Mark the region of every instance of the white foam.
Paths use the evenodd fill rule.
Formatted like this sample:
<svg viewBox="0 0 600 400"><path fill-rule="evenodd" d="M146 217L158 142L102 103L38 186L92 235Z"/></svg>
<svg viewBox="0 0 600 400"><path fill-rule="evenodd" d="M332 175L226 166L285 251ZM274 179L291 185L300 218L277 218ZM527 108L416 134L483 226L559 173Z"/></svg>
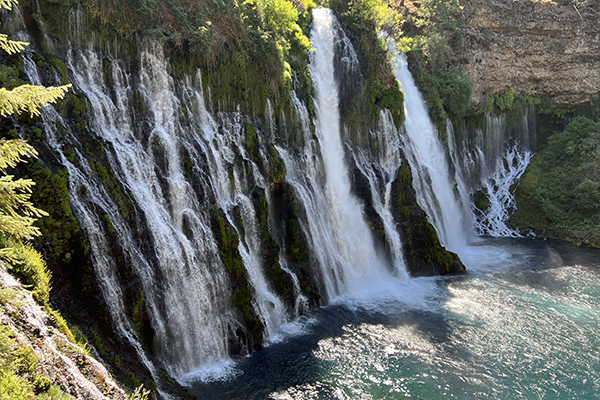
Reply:
<svg viewBox="0 0 600 400"><path fill-rule="evenodd" d="M177 380L182 386L190 386L198 381L207 383L209 382L224 381L233 379L243 374L243 372L236 367L236 363L232 360L226 360L225 362L210 365L181 376Z"/></svg>

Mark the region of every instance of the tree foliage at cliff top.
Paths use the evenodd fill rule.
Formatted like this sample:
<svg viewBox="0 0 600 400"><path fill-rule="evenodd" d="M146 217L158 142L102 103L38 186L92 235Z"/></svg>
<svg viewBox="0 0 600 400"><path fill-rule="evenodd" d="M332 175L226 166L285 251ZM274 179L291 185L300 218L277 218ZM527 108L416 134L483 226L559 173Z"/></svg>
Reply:
<svg viewBox="0 0 600 400"><path fill-rule="evenodd" d="M408 0L401 0L398 8L406 19L407 32L412 38L409 49L417 51L422 58L419 60L425 67L428 73L444 69L448 66L453 57L452 50L460 44L461 40L457 16L462 9L458 0L423 0L419 2Z"/></svg>
<svg viewBox="0 0 600 400"><path fill-rule="evenodd" d="M45 27L53 31L49 34L61 37L71 28L65 23L69 9L81 6L87 17L87 35L101 33L107 43L113 35L120 41L139 36L168 42L170 49L185 49L184 55L194 57L193 65L209 68L222 68L224 63L234 63L237 73L259 71L260 75L251 78L255 81L266 81L270 98L277 98L288 90L292 82L291 70L295 61L304 57L310 47L310 43L300 26L307 17L300 12L311 7L312 0L298 1L298 8L286 0L88 0L42 0L42 16L46 21ZM33 0L24 0L29 3L32 10L36 8Z"/></svg>
<svg viewBox="0 0 600 400"><path fill-rule="evenodd" d="M456 121L462 120L469 108L472 89L472 83L456 63L455 52L461 45L461 35L456 15L462 10L458 0L423 0L419 2L411 0L400 0L396 7L406 20L405 28L406 32L406 37L401 44L409 59L409 65L416 81L428 105L430 113L440 132L444 132L446 118Z"/></svg>
<svg viewBox="0 0 600 400"><path fill-rule="evenodd" d="M549 138L547 148L536 154L522 179L517 191L518 213L513 217L520 227L529 227L540 230L548 229L557 231L568 230L586 230L591 226L598 226L600 222L600 123L585 117L578 117L562 132L556 133Z"/></svg>

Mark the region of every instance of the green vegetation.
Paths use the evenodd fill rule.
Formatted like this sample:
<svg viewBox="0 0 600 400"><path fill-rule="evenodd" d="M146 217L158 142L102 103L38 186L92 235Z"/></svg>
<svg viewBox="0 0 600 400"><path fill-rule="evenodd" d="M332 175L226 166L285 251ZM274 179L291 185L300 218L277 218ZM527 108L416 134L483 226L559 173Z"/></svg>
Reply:
<svg viewBox="0 0 600 400"><path fill-rule="evenodd" d="M359 45L357 49L364 58L361 59L361 69L366 72L366 81L364 87L356 87L352 84L348 87L344 87L344 81L341 95L351 101L340 104L341 117L350 128L353 140L358 139L358 135L369 131L377 120L380 112L383 108L389 109L397 126L401 125L404 119L404 94L400 89L397 81L390 69L385 42L382 38L378 37L378 31L392 31L402 22L400 15L381 0L329 0L329 5L339 16L341 24L349 29L355 43Z"/></svg>
<svg viewBox="0 0 600 400"><path fill-rule="evenodd" d="M241 256L238 249L239 241L239 237L234 228L228 221L224 213L219 209L215 207L212 211L212 229L218 242L218 245L220 257L229 275L232 286L232 306L240 310L247 327L249 331L249 335L242 331L237 332L239 337L247 337L248 345L252 348L261 344L263 335L264 326L260 320L256 316L251 308L251 299L252 295Z"/></svg>
<svg viewBox="0 0 600 400"><path fill-rule="evenodd" d="M576 242L600 245L600 165L600 122L581 116L574 119L563 132L554 133L548 140L548 147L536 154L522 179L516 193L519 212L512 217L520 228L529 228L539 232L547 231L548 236L571 236Z"/></svg>
<svg viewBox="0 0 600 400"><path fill-rule="evenodd" d="M311 9L314 5L311 1L297 2L297 7L285 0L245 0L201 1L175 0L162 2L149 0L130 0L122 1L111 0L99 2L82 1L81 6L88 18L85 34L89 37L93 32L100 35L104 43L109 43L112 38L134 37L139 33L148 38L169 43L165 48L171 60L172 72L176 77L182 74L194 75L196 66L203 69L203 82L211 87L215 103L226 109L234 110L239 104L244 111L260 116L264 111L267 98L271 98L280 110L286 102L293 84L293 69L300 78L299 85L307 80L306 55L311 45L300 24L306 27ZM69 30L65 23L70 7L81 2L65 0L58 1L59 8L56 0L41 0L51 4L41 8L45 11L42 17L53 30L50 34L61 37ZM125 47L126 56L137 62L136 41L132 40ZM105 62L105 78L111 80L110 66Z"/></svg>
<svg viewBox="0 0 600 400"><path fill-rule="evenodd" d="M29 113L31 117L39 115L41 107L48 103L54 103L58 100L64 97L71 85L67 85L58 87L45 87L27 84L23 84L10 89L4 87L0 88L0 115L5 116L19 114L25 112ZM13 54L20 53L29 43L10 40L7 35L0 34L0 48L9 54ZM3 0L0 4L0 9L5 9L12 10L13 4L17 4L17 0ZM1 167L3 171L5 167ZM3 158L6 155L2 154Z"/></svg>
<svg viewBox="0 0 600 400"><path fill-rule="evenodd" d="M553 105L549 97L536 98L507 91L507 92L487 96L485 104L477 110L469 110L468 118L482 116L484 112L493 113L497 115L501 114L505 114L509 125L516 123L522 118L522 113L519 112L524 106L533 104L535 107L537 126L537 142L539 149L546 147L548 137L555 132L563 129L565 119L574 115L577 110L560 108ZM591 117L593 113L591 106L584 110L578 110L583 115L587 115Z"/></svg>
<svg viewBox="0 0 600 400"><path fill-rule="evenodd" d="M143 388L143 385L138 385L135 390L134 392L127 396L127 400L147 400L148 397L150 393L150 391Z"/></svg>
<svg viewBox="0 0 600 400"><path fill-rule="evenodd" d="M8 326L0 323L0 400L28 400L33 398L40 399L66 400L72 398L67 395L56 385L52 385L52 381L45 376L37 372L38 360L37 356L31 348L25 345L19 345L15 339L16 335ZM12 291L12 298L20 297L16 289L2 289Z"/></svg>
<svg viewBox="0 0 600 400"><path fill-rule="evenodd" d="M7 168L13 168L27 156L36 156L37 152L29 145L24 141L19 139L7 140L4 138L0 138L0 171L3 175L0 179L0 233L13 237L19 240L26 239L30 239L40 234L39 229L33 226L36 219L47 214L43 211L37 208L29 201L31 196L32 187L35 183L29 179L22 179L14 180L12 175L7 175ZM0 255L7 257L9 250L0 250Z"/></svg>
<svg viewBox="0 0 600 400"><path fill-rule="evenodd" d="M454 121L460 120L466 115L469 105L473 85L469 78L463 73L459 67L455 66L451 66L435 74L428 74L425 79L429 82L439 97L443 105L444 110L449 118Z"/></svg>
<svg viewBox="0 0 600 400"><path fill-rule="evenodd" d="M0 400L28 400L34 398L64 400L72 398L62 392L59 387L52 385L50 381L43 376L36 373L38 358L35 354L32 349L27 346L17 344L14 333L5 325L0 325Z"/></svg>
<svg viewBox="0 0 600 400"><path fill-rule="evenodd" d="M49 300L50 282L50 274L40 253L35 250L28 244L16 239L4 236L0 234L0 247L4 249L10 249L9 262L7 266L11 269L13 273L21 277L26 285L31 288L32 293L37 302L43 305L47 305Z"/></svg>
<svg viewBox="0 0 600 400"><path fill-rule="evenodd" d="M266 277L271 283L278 294L283 298L291 290L286 279L286 275L279 265L279 261L280 245L274 240L269 227L269 206L264 189L258 187L254 187L251 194L255 210L259 234L262 242L262 262Z"/></svg>
<svg viewBox="0 0 600 400"><path fill-rule="evenodd" d="M410 23L413 23L418 30L418 34L415 35L410 48L419 52L425 63L429 72L439 71L445 69L449 64L452 59L452 48L460 45L461 41L459 26L456 16L462 9L458 0L422 0L419 7L416 15L408 15L406 16Z"/></svg>
<svg viewBox="0 0 600 400"><path fill-rule="evenodd" d="M472 86L470 80L456 64L454 58L454 50L461 46L462 39L456 15L462 10L458 0L422 0L418 9L410 2L399 9L406 21L404 25L406 32L403 40L399 42L401 47L406 52L413 75L428 105L430 114L440 134L444 136L446 119L450 119L454 122L460 121L466 114L469 108Z"/></svg>

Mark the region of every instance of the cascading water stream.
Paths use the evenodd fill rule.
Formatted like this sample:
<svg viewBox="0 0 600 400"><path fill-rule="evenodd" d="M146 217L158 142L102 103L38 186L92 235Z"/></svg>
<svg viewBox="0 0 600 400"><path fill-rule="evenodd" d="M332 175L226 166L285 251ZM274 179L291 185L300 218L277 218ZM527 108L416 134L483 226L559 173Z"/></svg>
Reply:
<svg viewBox="0 0 600 400"><path fill-rule="evenodd" d="M69 177L69 190L71 194L71 203L74 212L83 227L92 246L91 256L93 264L97 266L98 282L103 292L109 314L121 337L135 349L139 355L141 361L152 375L156 382L160 382L159 375L151 361L147 358L140 342L126 317L125 307L123 301L123 294L116 274L117 266L114 260L107 256L110 252L109 236L104 232L104 228L96 216L94 209L99 206L108 218L114 231L121 239L121 245L126 248L130 257L138 263L145 263L144 257L136 250L130 230L120 217L118 206L114 202L106 191L77 148L74 149L79 166L75 166L72 161L61 152L61 145L58 139L58 131L67 136L67 140L75 142L78 140L53 106L45 106L40 110L46 136L46 143L60 157L62 165L66 167ZM28 49L22 53L24 70L33 85L41 85L41 81L35 64ZM164 392L159 385L158 390L163 399L173 399L170 395ZM25 34L20 37L29 40Z"/></svg>
<svg viewBox="0 0 600 400"><path fill-rule="evenodd" d="M432 223L436 228L443 244L450 250L462 255L467 245L469 236L471 232L471 214L468 206L462 203L456 193L457 190L450 176L446 154L438 137L437 132L430 118L423 99L408 69L406 58L397 48L393 40L388 39L388 51L391 55L394 72L405 94L405 133L401 135L414 178L413 185L416 191L419 203L427 213Z"/></svg>
<svg viewBox="0 0 600 400"><path fill-rule="evenodd" d="M347 167L344 158L344 152L342 147L338 92L334 72L334 60L335 42L339 35L344 35L331 9L313 9L313 27L311 33L311 39L316 50L312 53L309 67L313 80L315 92L315 103L317 111L316 132L319 142L325 174L326 192L326 209L321 208L318 212L322 213L327 209L327 223L331 234L321 239L327 240L327 247L336 251L335 262L326 264L324 274L329 276L328 281L336 281L337 287L327 287L329 295L335 295L364 288L370 279L377 279L387 273L385 267L377 257L373 244L373 238L363 218L361 205L351 193Z"/></svg>
<svg viewBox="0 0 600 400"><path fill-rule="evenodd" d="M140 276L149 310L157 332L157 349L174 376L204 363L219 361L227 357L227 350L223 338L229 323L226 311L215 303L213 299L227 299L227 281L223 272L215 268L211 271L207 266L218 265L217 248L207 223L201 220L202 216L188 211L200 208L182 177L177 154L178 139L173 130L175 100L161 74L159 60L147 52L142 54L143 66L141 77L141 87L154 114L146 148L137 140L130 113L131 88L129 78L118 62L112 62L115 102L111 99L102 75L101 61L95 52L70 51L69 60L76 87L84 93L90 102L93 115L90 127L105 140L111 142L114 153L108 152L110 163L122 182L126 184L137 204L142 208L146 222L152 228L149 232L154 245L155 253L132 262L136 275ZM166 185L161 185L155 169L155 164L167 160ZM188 225L193 234L190 239L178 229L184 215L188 215ZM165 160L154 159L158 152L151 149L159 146L166 155ZM118 221L122 218L117 214L112 218ZM198 346L198 342L210 345Z"/></svg>
<svg viewBox="0 0 600 400"><path fill-rule="evenodd" d="M368 181L374 208L383 223L387 244L390 250L391 262L393 266L393 272L402 279L408 279L408 274L405 266L401 240L392 215L392 208L391 188L402 159L401 153L402 145L391 114L389 110L385 109L381 111L378 123L378 130L372 134L372 140L376 140L375 150L364 148L357 148L352 151L355 164Z"/></svg>
<svg viewBox="0 0 600 400"><path fill-rule="evenodd" d="M513 113L517 114L515 126L508 126L506 114L500 115L487 114L484 128L477 128L474 133L474 138L470 144L464 139L457 143L452 126L449 122L447 131L451 157L456 173L456 180L461 182L473 193L479 191L485 196L487 208L481 209L474 204L472 208L475 215L474 226L476 234L498 237L519 236L518 232L508 226L507 222L516 209L516 201L514 195L514 186L519 180L533 156L537 143L534 105L522 105ZM461 136L469 135L469 132L461 132Z"/></svg>
<svg viewBox="0 0 600 400"><path fill-rule="evenodd" d="M243 127L240 116L223 114L221 124L227 135L217 135L218 126L204 107L203 93L189 84L176 89L159 45L153 45L142 51L139 82L125 72L120 62L110 59L113 87L105 86L101 59L96 52L88 50L70 50L67 62L73 73L75 87L90 101L92 113L91 129L111 145L107 155L117 177L130 192L136 205L141 209L152 245L150 252L123 245L136 273L140 277L153 326L157 332L156 347L162 361L168 366L171 375L180 376L200 367L225 361L229 354L227 338L239 325L230 308L229 280L219 256L219 249L212 232L209 212L215 200L230 222L235 219L229 214L236 206L245 207L244 218L246 241L240 241L239 247L253 292L252 307L265 325L265 338L273 335L277 328L289 318L281 300L272 293L264 277L258 256L259 250L252 204L244 192L248 186L246 174L237 167L231 169L237 153L250 162L243 144ZM198 196L185 177L183 156L189 157L193 166L209 163L202 179L203 196ZM140 122L139 116L131 112L135 96L141 98L151 117ZM266 187L268 182L253 164L252 173L259 185ZM114 278L104 295L117 301L120 294L111 288L118 283ZM109 216L113 224L126 226L118 212ZM184 129L179 118L183 114L194 122ZM91 244L97 254L106 254L101 245ZM97 269L102 270L106 264L99 260Z"/></svg>
<svg viewBox="0 0 600 400"><path fill-rule="evenodd" d="M535 142L535 124L529 122L531 112L526 108L520 122L512 131L507 128L504 116L488 115L486 119L486 134L479 128L474 143L470 144L465 140L458 144L452 124L448 120L446 130L448 151L446 152L429 117L425 104L408 69L405 56L398 51L393 41L388 39L388 50L393 56L393 66L397 79L401 82L405 95L406 120L405 125L406 134L401 136L405 139L406 153L414 173L414 186L418 194L419 203L426 211L437 230L444 245L468 260L467 244L472 233L495 236L518 236L517 232L507 226L510 213L517 209L511 187L520 178L532 157L531 149ZM476 209L472 204L471 193L481 189L487 197L489 205L484 211ZM449 171L454 170L453 177Z"/></svg>

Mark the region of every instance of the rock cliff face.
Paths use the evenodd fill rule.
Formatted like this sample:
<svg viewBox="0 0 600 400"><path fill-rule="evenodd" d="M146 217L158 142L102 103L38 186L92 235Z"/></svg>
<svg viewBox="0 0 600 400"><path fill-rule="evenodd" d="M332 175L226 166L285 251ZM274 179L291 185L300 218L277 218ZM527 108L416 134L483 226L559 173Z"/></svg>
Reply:
<svg viewBox="0 0 600 400"><path fill-rule="evenodd" d="M600 91L600 2L593 0L462 0L461 4L464 8L460 17L462 36L461 60L467 73L474 83L472 101L478 104L486 95L511 91L536 97L549 96L556 106L571 107L588 103Z"/></svg>

